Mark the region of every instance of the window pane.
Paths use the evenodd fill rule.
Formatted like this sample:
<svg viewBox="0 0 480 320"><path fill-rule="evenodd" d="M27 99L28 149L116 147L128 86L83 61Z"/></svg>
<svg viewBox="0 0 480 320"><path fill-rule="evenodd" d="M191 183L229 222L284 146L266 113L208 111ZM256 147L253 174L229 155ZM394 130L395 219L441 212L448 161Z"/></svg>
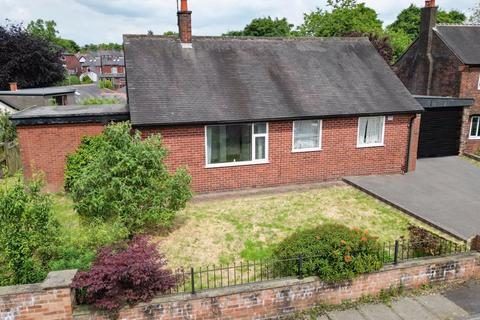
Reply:
<svg viewBox="0 0 480 320"><path fill-rule="evenodd" d="M266 141L265 137L259 137L255 138L255 159L258 160L262 160L266 159Z"/></svg>
<svg viewBox="0 0 480 320"><path fill-rule="evenodd" d="M246 125L228 125L207 127L207 158L209 164L213 164L244 161L252 161L252 144L251 125Z"/></svg>
<svg viewBox="0 0 480 320"><path fill-rule="evenodd" d="M314 149L320 147L320 120L311 120L313 121L307 120L309 121L294 121L294 150L309 149Z"/></svg>
<svg viewBox="0 0 480 320"><path fill-rule="evenodd" d="M363 118L359 118L359 135L358 140L360 145L368 145L381 144L383 141L383 133L384 117L365 117Z"/></svg>
<svg viewBox="0 0 480 320"><path fill-rule="evenodd" d="M257 123L259 124L254 124L254 133L257 134L265 134L266 132L266 123Z"/></svg>
<svg viewBox="0 0 480 320"><path fill-rule="evenodd" d="M478 130L480 117L472 117L472 123L471 132L471 136L478 136Z"/></svg>

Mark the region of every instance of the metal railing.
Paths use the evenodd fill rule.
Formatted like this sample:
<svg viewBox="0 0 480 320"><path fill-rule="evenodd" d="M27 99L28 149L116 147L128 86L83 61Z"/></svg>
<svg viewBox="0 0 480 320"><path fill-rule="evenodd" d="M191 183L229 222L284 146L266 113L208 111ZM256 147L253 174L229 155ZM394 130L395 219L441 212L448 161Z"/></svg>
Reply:
<svg viewBox="0 0 480 320"><path fill-rule="evenodd" d="M301 278L309 276L315 276L315 271L307 267L316 261L321 256L316 256L305 257L301 255L295 258L280 260L263 260L242 262L229 265L216 265L196 268L180 269L166 277L175 277L178 281L176 287L172 288L167 294L182 293L190 293L194 294L204 290L222 288L252 283L257 283L284 278L294 277ZM466 244L459 244L442 238L438 238L433 241L420 241L414 242L406 240L399 240L389 243L384 243L378 246L378 254L384 265L393 264L420 258L445 256L467 252L468 248Z"/></svg>

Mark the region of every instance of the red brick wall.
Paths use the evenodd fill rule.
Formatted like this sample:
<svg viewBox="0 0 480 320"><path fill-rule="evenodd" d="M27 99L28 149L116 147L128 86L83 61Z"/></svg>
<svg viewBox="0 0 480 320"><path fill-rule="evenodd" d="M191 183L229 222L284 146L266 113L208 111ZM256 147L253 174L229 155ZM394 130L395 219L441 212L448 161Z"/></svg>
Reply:
<svg viewBox="0 0 480 320"><path fill-rule="evenodd" d="M449 283L463 281L480 276L479 269L478 256L470 255L466 256L449 257L406 263L396 266L389 266L376 273L361 276L350 283L336 284L327 284L320 281L316 278L310 278L302 280L282 280L257 284L253 286L246 285L233 288L206 291L193 296L189 294L177 296L158 298L147 304L142 304L135 307L122 309L119 315L119 319L146 319L150 320L157 319L168 320L195 319L275 319L299 311L307 309L319 304L339 304L346 300L355 300L367 295L374 296L385 290L398 287L402 285L407 289L418 288L425 284L434 283ZM109 319L103 314L77 309L74 313L74 320Z"/></svg>
<svg viewBox="0 0 480 320"><path fill-rule="evenodd" d="M476 115L480 115L480 90L478 90L478 86L480 75L480 68L465 68L462 73L461 82L460 93L460 97L471 98L475 98L475 104L471 108L467 108L465 113L464 122L463 135L465 143L463 145L463 151L469 153L473 153L480 149L480 140L469 139L470 131L470 124L471 116Z"/></svg>
<svg viewBox="0 0 480 320"><path fill-rule="evenodd" d="M21 126L17 127L18 138L24 171L24 173L27 178L31 177L33 170L40 170L45 173L46 187L48 191L59 191L63 189L65 157L76 150L83 136L93 136L101 133L103 129L103 125L98 123L92 124L71 124L59 125Z"/></svg>
<svg viewBox="0 0 480 320"><path fill-rule="evenodd" d="M163 140L170 153L166 164L172 169L182 166L187 166L193 178L193 189L197 192L207 192L246 188L265 187L286 184L298 184L337 179L349 175L361 175L395 173L401 173L405 166L406 162L407 143L409 131L408 125L412 115L395 115L392 121L386 121L385 134L385 147L357 148L357 138L358 118L347 118L327 119L323 120L322 151L299 153L292 153L292 121L269 122L269 164L264 164L217 168L205 168L205 139L204 126L149 128L142 129L145 136L154 133L159 133L163 136ZM418 134L419 119L415 119L411 156L411 169L415 168Z"/></svg>

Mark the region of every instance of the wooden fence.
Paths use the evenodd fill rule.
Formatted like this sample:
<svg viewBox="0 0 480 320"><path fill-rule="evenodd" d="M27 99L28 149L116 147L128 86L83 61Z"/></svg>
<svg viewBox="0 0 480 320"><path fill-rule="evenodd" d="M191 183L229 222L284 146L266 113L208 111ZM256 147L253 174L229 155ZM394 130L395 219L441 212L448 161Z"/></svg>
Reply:
<svg viewBox="0 0 480 320"><path fill-rule="evenodd" d="M2 178L6 172L8 175L12 175L22 169L22 164L20 156L20 152L18 144L14 143L0 143L0 178Z"/></svg>

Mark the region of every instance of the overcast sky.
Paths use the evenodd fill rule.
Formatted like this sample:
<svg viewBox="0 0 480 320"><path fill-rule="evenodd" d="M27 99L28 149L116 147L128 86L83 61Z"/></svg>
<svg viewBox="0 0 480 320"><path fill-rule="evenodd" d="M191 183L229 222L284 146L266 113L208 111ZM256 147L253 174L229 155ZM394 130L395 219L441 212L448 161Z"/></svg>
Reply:
<svg viewBox="0 0 480 320"><path fill-rule="evenodd" d="M79 44L107 42L121 42L122 34L133 33L145 33L150 29L156 34L161 34L166 31L176 31L176 0L143 0L139 1L117 0L0 0L0 20L8 19L17 22L27 22L39 18L56 21L62 37L75 40ZM219 35L227 31L242 29L252 18L265 16L280 17L287 17L290 22L296 25L301 24L303 17L303 13L311 11L318 7L323 8L327 0L189 0L190 8L193 12L193 34L198 35ZM413 3L419 6L423 6L424 0L364 0L368 6L374 8L379 14L381 20L386 24L391 23L402 9ZM476 0L437 0L437 4L446 9L456 9L466 12L473 6Z"/></svg>

